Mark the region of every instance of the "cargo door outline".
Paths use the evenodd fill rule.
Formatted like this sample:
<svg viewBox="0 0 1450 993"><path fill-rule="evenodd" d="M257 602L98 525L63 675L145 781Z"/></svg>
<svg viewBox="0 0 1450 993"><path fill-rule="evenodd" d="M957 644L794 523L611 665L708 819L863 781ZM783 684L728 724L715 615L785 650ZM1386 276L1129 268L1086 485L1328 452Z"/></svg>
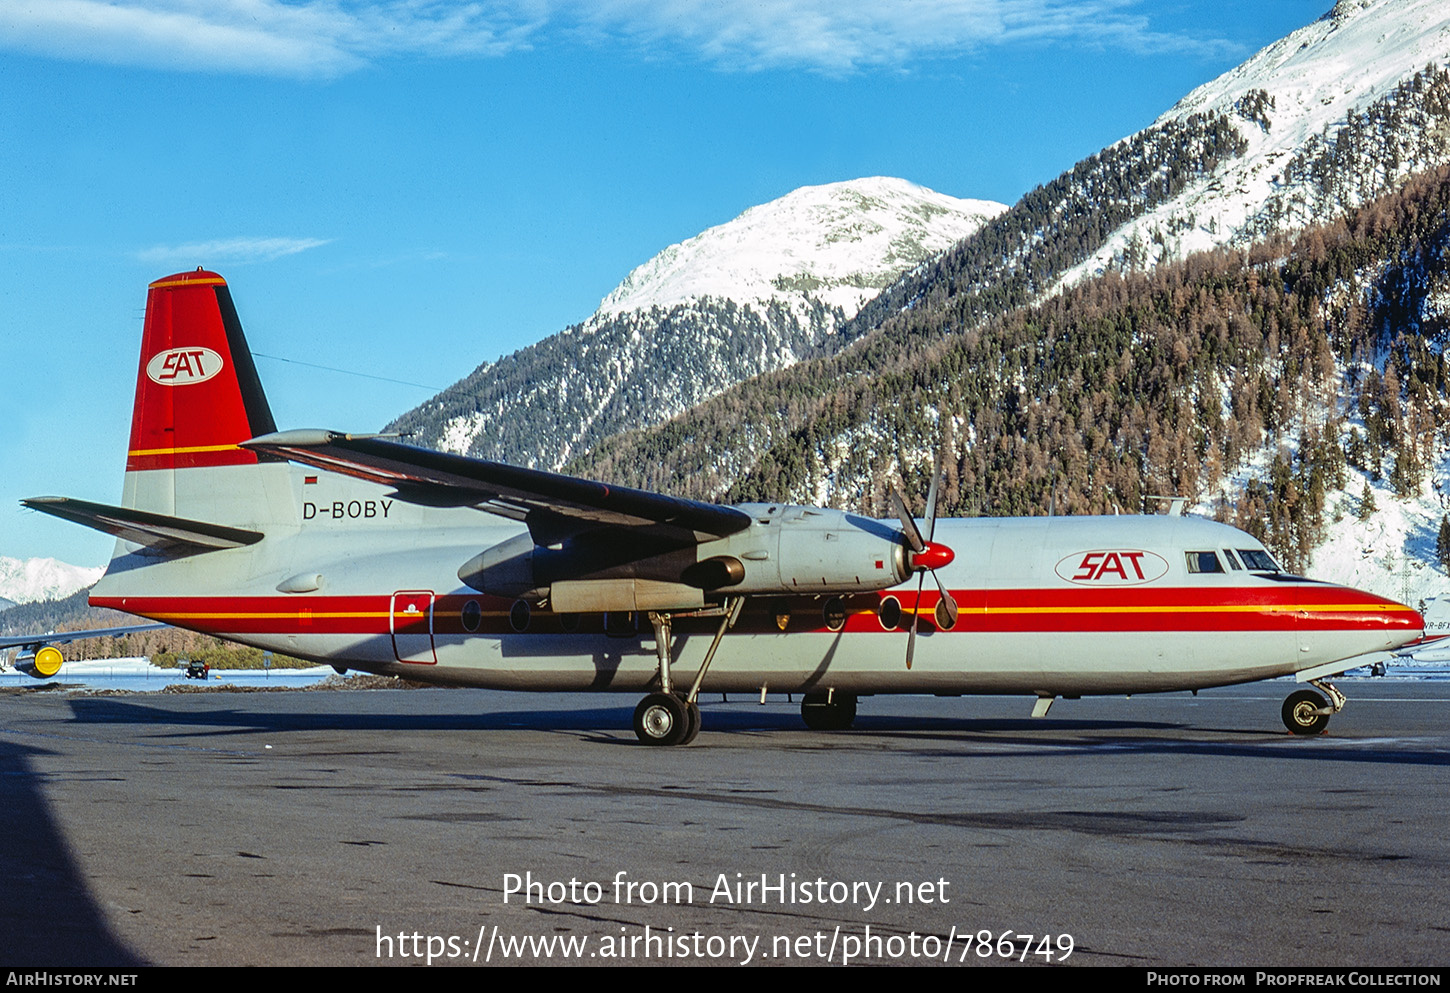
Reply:
<svg viewBox="0 0 1450 993"><path fill-rule="evenodd" d="M395 656L399 662L418 664L437 664L434 640L433 620L435 596L432 591L407 590L394 592L390 604L390 630Z"/></svg>

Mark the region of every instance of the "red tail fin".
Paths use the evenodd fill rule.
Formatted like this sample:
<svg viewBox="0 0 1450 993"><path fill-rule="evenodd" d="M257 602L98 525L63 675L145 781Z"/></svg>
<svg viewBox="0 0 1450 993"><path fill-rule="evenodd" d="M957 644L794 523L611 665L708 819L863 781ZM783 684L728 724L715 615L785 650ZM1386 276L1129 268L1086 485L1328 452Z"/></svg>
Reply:
<svg viewBox="0 0 1450 993"><path fill-rule="evenodd" d="M224 278L201 269L164 278L150 284L126 471L246 464L257 463L257 455L237 447L237 443L276 430Z"/></svg>

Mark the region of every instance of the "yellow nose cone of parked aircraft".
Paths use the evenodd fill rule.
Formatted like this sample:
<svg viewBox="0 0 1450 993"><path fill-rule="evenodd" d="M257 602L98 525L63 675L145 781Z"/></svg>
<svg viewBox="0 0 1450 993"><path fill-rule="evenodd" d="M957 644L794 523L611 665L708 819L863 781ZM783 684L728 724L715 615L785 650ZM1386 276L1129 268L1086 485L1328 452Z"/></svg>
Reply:
<svg viewBox="0 0 1450 993"><path fill-rule="evenodd" d="M63 660L62 652L52 646L44 646L36 652L33 660L34 672L39 678L48 678L57 674L61 667Z"/></svg>

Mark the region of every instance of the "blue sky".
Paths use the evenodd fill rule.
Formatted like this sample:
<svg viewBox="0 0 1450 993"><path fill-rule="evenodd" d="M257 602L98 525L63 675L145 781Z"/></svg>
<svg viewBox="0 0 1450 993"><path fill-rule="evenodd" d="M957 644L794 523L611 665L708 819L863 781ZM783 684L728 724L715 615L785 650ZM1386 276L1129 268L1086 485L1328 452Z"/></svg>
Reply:
<svg viewBox="0 0 1450 993"><path fill-rule="evenodd" d="M279 426L373 430L477 366L585 318L627 272L665 247L800 186L874 175L896 175L956 196L1011 201L1106 145L1147 125L1186 93L1327 10L1330 0L1159 0L778 0L518 0L500 3L429 0L0 0L0 370L0 555L102 564L110 539L18 508L21 497L54 494L118 501L147 282L200 264L227 276Z"/></svg>

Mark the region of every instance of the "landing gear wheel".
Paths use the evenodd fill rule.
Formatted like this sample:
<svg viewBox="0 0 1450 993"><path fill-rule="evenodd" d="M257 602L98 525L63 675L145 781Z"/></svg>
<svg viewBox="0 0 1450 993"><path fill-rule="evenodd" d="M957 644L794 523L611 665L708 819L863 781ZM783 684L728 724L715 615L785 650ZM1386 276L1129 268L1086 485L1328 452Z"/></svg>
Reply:
<svg viewBox="0 0 1450 993"><path fill-rule="evenodd" d="M687 711L687 729L684 735L678 743L683 745L691 743L697 736L701 728L702 719L700 709L697 703L684 701Z"/></svg>
<svg viewBox="0 0 1450 993"><path fill-rule="evenodd" d="M690 720L688 707L681 698L669 694L655 693L645 697L636 708L633 718L633 727L638 739L643 743L651 745L674 745L682 742L689 730Z"/></svg>
<svg viewBox="0 0 1450 993"><path fill-rule="evenodd" d="M809 729L823 731L846 730L852 726L857 712L857 700L854 695L837 693L831 698L827 693L815 692L805 694L802 699L801 710L803 720Z"/></svg>
<svg viewBox="0 0 1450 993"><path fill-rule="evenodd" d="M1317 692L1310 690L1300 690L1289 695L1284 702L1282 710L1282 719L1287 729L1295 735L1313 735L1321 733L1326 729L1329 721L1329 714L1320 712L1329 709L1329 702Z"/></svg>

